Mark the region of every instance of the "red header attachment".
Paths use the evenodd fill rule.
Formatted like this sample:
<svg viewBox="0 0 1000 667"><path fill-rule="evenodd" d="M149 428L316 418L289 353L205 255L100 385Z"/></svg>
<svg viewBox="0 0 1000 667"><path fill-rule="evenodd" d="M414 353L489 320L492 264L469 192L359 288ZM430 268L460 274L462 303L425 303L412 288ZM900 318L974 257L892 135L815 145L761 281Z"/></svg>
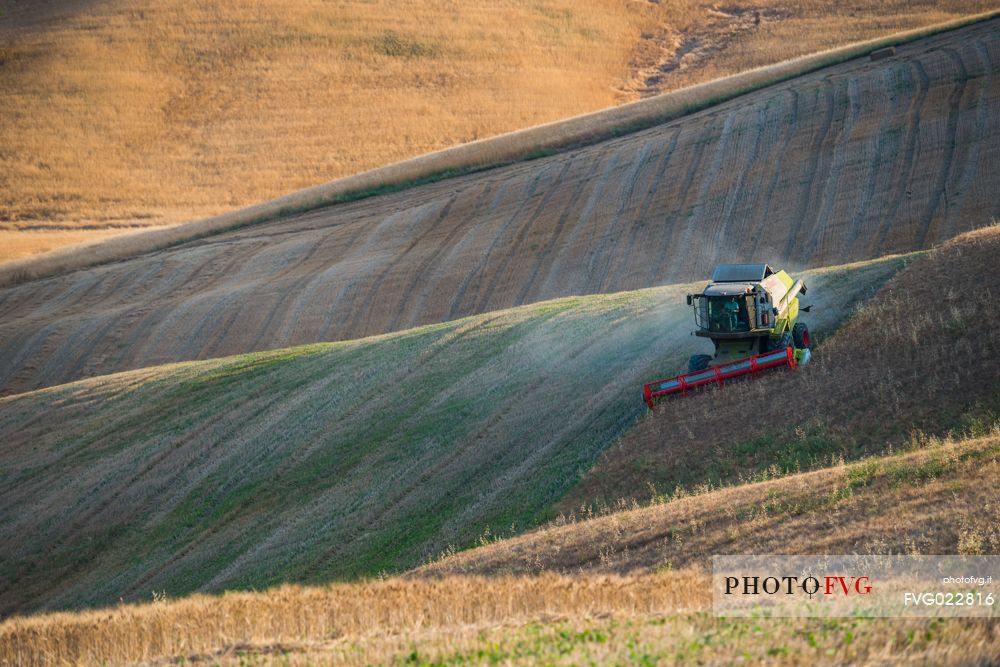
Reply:
<svg viewBox="0 0 1000 667"><path fill-rule="evenodd" d="M677 394L686 395L689 390L713 384L723 385L725 381L748 375L752 377L761 371L781 367L795 368L794 347L789 347L753 356L701 370L687 373L644 385L643 393L646 404L652 409L657 398Z"/></svg>

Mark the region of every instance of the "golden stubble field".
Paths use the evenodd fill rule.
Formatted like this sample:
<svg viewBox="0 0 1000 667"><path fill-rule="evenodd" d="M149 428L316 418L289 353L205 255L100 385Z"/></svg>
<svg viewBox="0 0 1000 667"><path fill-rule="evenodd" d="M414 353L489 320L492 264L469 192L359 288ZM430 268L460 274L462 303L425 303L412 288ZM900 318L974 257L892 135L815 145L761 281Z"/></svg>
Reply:
<svg viewBox="0 0 1000 667"><path fill-rule="evenodd" d="M0 261L150 225L173 224L257 202L284 193L441 148L593 110L825 48L990 9L993 3L971 0L848 6L812 0L778 6L757 0L725 7L690 1L665 3L555 0L466 3L426 0L412 3L249 0L201 2L122 0L71 2L63 0L5 6L0 21L0 197Z"/></svg>
<svg viewBox="0 0 1000 667"><path fill-rule="evenodd" d="M372 335L563 296L624 291L706 277L718 261L766 261L789 268L827 266L926 248L1000 216L993 185L1000 149L1000 117L990 112L1000 100L996 18L900 45L896 56L873 64L868 57L856 58L628 135L552 155L236 229L183 243L184 226L163 231L180 235L162 252L135 249L85 272L69 261L53 276L0 289L0 388L8 394L94 375L164 363ZM143 240L146 234L108 242L101 250ZM0 268L0 277L17 281L16 272ZM76 256L86 266L93 248Z"/></svg>

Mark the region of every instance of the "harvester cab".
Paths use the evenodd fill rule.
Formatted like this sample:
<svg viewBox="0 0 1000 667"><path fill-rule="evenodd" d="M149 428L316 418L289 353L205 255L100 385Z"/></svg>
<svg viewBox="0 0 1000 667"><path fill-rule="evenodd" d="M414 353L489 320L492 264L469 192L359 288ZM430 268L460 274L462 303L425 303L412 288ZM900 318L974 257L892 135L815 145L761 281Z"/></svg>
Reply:
<svg viewBox="0 0 1000 667"><path fill-rule="evenodd" d="M723 384L726 380L747 375L754 376L765 369L806 364L810 358L810 337L807 325L798 321L798 314L809 310L800 307L798 297L808 291L802 279L794 280L783 270L775 271L767 264L723 264L716 267L710 284L701 293L687 295L687 304L693 307L696 327L694 335L712 340L715 353L693 355L689 361L688 372L680 376L644 385L644 399L651 409L657 398L678 394L686 394L688 390L711 384Z"/></svg>

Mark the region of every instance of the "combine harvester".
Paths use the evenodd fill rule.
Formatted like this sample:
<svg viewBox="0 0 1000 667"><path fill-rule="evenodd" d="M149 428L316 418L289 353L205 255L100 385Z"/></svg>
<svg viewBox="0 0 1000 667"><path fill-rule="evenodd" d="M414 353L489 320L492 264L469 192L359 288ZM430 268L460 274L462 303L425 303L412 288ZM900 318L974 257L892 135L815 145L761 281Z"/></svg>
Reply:
<svg viewBox="0 0 1000 667"><path fill-rule="evenodd" d="M800 310L806 313L811 307L799 308L798 295L807 293L803 280L794 281L784 270L775 272L766 264L721 264L715 269L711 283L699 294L687 296L688 305L693 305L697 329L693 334L711 339L715 347L715 355L701 354L692 356L689 362L689 372L675 377L646 384L643 391L646 404L652 409L659 398L675 395L686 395L690 390L745 376L755 377L759 371L805 364L810 360L810 338L807 326L797 321Z"/></svg>

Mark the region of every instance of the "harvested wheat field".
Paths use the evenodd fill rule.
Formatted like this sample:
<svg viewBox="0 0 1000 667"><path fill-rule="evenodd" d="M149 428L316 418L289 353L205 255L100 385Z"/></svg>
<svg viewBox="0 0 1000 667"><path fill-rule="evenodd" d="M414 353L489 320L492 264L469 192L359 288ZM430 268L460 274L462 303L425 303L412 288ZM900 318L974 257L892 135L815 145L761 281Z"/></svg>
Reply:
<svg viewBox="0 0 1000 667"><path fill-rule="evenodd" d="M452 145L590 111L832 47L949 20L996 7L986 0L901 1L849 6L818 0L779 4L758 0L719 6L688 0L666 3L552 0L493 3L409 2L358 2L213 0L194 4L180 0L38 0L5 4L0 23L0 209L0 261L58 242L75 243L84 229L127 230L155 224L174 224L261 201L284 193ZM43 246L22 241L23 232L54 231Z"/></svg>
<svg viewBox="0 0 1000 667"><path fill-rule="evenodd" d="M267 586L288 580L311 582L405 570L450 549L535 526L606 448L633 425L645 409L638 391L644 379L684 362L699 346L687 333L691 324L683 295L694 286L680 285L618 294L565 298L372 338L143 369L0 399L0 472L0 523L9 539L0 543L0 612L146 599L152 590L188 591ZM804 274L818 295L829 292L813 322L818 338L830 333L913 258L905 255Z"/></svg>
<svg viewBox="0 0 1000 667"><path fill-rule="evenodd" d="M1000 336L993 320L1000 289L1000 208L995 195L1000 153L1000 12L972 0L885 2L874 8L804 0L785 5L546 0L493 3L338 1L47 0L0 9L0 245L0 294L0 665L244 664L1000 664L996 619L733 619L711 615L710 556L722 554L1000 554ZM716 262L765 261L805 280L804 311L816 347L811 363L644 407L641 384L677 372L710 344L694 335L686 295L700 290ZM32 253L92 234L116 236L88 247Z"/></svg>
<svg viewBox="0 0 1000 667"><path fill-rule="evenodd" d="M437 581L396 579L312 588L285 586L263 593L228 593L219 597L198 596L87 612L12 619L0 624L0 660L6 664L72 664L89 665L209 663L224 665L267 664L317 665L612 664L674 664L695 660L703 664L728 664L738 659L775 664L925 664L929 656L940 665L988 664L1000 657L997 639L986 619L717 619L702 611L711 600L704 594L706 578L701 570L686 570L649 575L613 576L451 577Z"/></svg>
<svg viewBox="0 0 1000 667"><path fill-rule="evenodd" d="M1000 500L995 487L981 482L1000 473L1000 421L988 436L972 440L934 442L918 451L869 459L855 464L668 501L653 506L548 528L442 559L405 577L307 588L285 585L260 593L229 593L172 600L157 592L151 602L90 611L11 618L0 624L0 662L7 664L102 664L198 662L225 664L529 664L729 662L737 658L781 664L923 664L932 655L936 664L990 663L1000 657L1000 644L989 619L713 619L704 556L744 550L814 553L860 550L921 552L996 553L1000 548L1000 533L996 529ZM953 516L967 517L966 524L951 525Z"/></svg>
<svg viewBox="0 0 1000 667"><path fill-rule="evenodd" d="M996 77L999 18L899 46L897 56L874 63L862 58L750 94L652 129L549 157L323 209L190 242L123 261L0 289L0 392L13 393L123 369L322 341L356 338L567 295L615 292L706 276L716 261L762 259L796 268L827 265L920 249L990 221L998 209L992 192L1000 146Z"/></svg>
<svg viewBox="0 0 1000 667"><path fill-rule="evenodd" d="M0 522L11 539L0 547L7 568L0 582L0 611L51 609L147 598L154 589L173 593L267 586L286 581L312 582L400 571L457 549L522 531L564 513L568 499L591 496L593 475L584 475L607 449L622 457L621 471L641 471L642 477L605 472L629 507L636 494L671 471L684 470L689 491L721 481L716 463L728 449L726 433L711 431L703 415L711 394L686 401L677 409L694 415L683 431L712 438L710 447L682 442L682 434L659 446L668 463L637 468L626 446L662 414L643 420L639 389L644 380L680 367L700 342L684 334L691 325L683 297L693 284L624 293L560 299L373 338L156 367L88 380L0 399L0 428L9 443L0 453L5 488L0 494ZM778 475L904 445L915 427L933 436L989 428L997 414L988 407L996 392L980 376L995 377L996 352L987 338L974 349L960 332L974 312L948 301L941 312L957 327L952 347L919 348L932 361L949 353L949 373L909 377L898 337L918 336L938 321L909 319L912 286L944 265L959 294L1000 241L1000 227L965 234L938 250L803 273L816 296L809 320L823 344L816 363L795 374L726 389L726 396L755 400L771 411L778 403L759 396L773 390L806 397L786 407L792 416L811 415L809 396L840 392L846 375L825 359L839 350L872 347L864 304L876 304L887 320L880 370L895 388L891 398L882 396L883 384L865 378L857 399L880 411L889 400L894 430L854 428L861 442L847 447L835 431L792 432L747 459L744 479ZM938 400L934 411L907 407L951 392L963 386L963 402ZM595 470L608 470L615 456L606 456ZM746 437L770 437L761 428ZM673 464L678 457L702 465ZM742 481L733 470L724 481Z"/></svg>

